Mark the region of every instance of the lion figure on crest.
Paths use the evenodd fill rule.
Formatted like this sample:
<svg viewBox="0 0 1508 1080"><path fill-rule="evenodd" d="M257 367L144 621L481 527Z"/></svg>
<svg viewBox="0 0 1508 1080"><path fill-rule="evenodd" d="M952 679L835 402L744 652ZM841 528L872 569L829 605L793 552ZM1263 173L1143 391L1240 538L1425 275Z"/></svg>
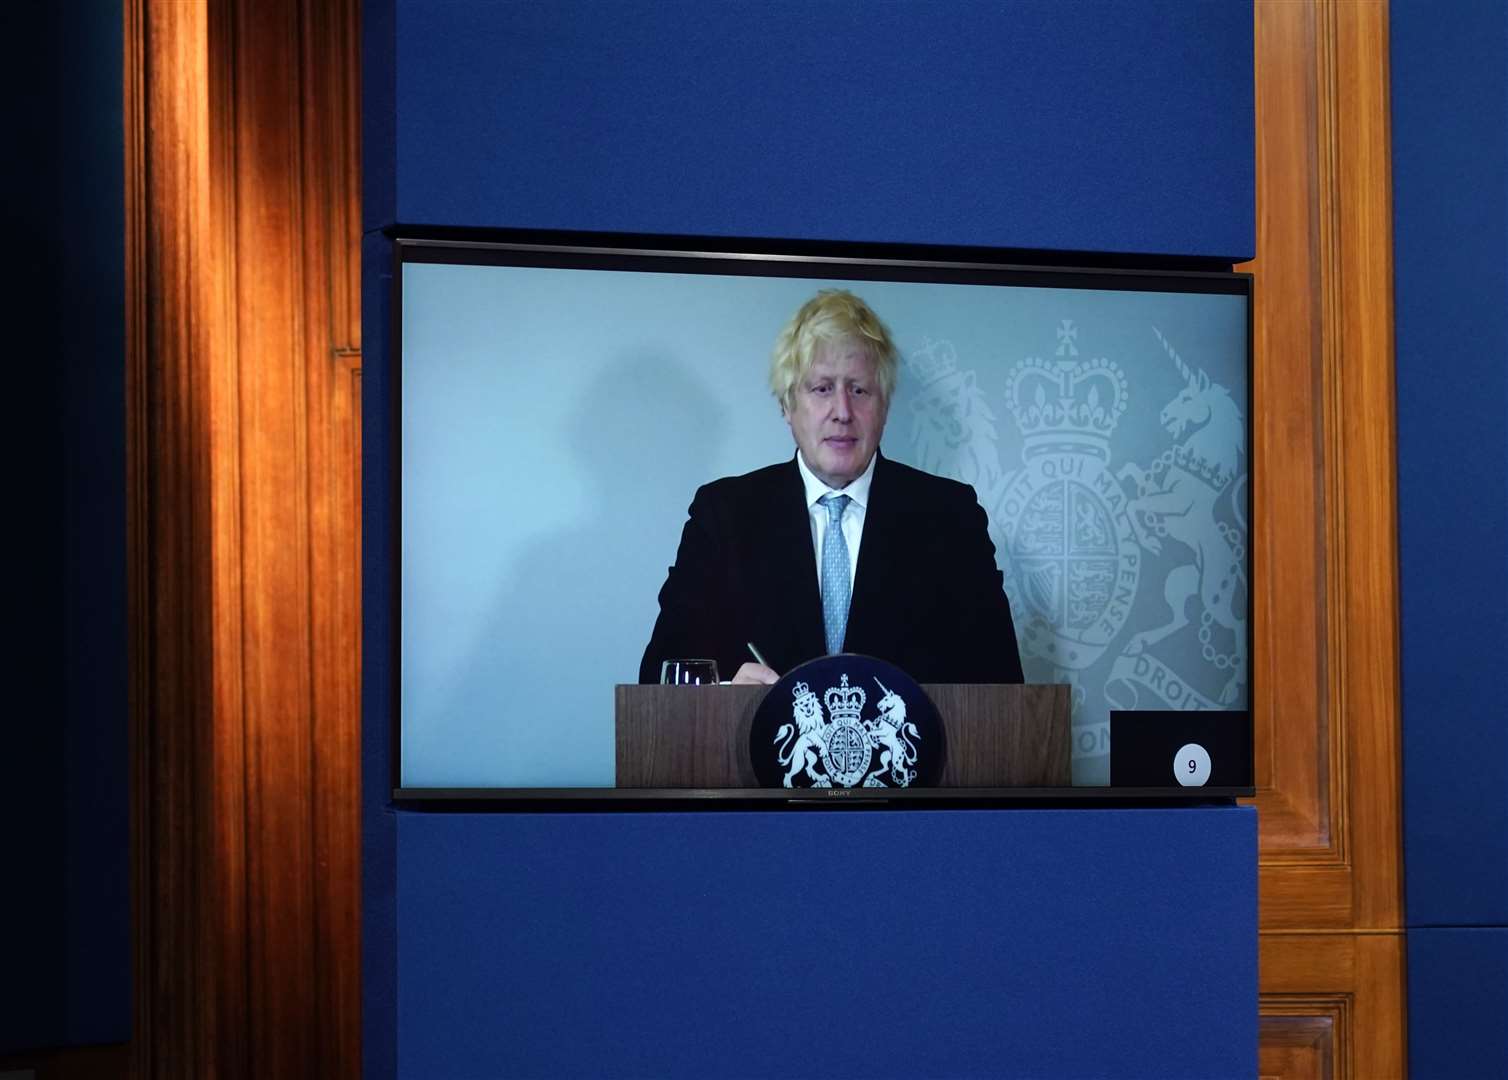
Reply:
<svg viewBox="0 0 1508 1080"><path fill-rule="evenodd" d="M811 780L813 787L831 787L831 782L816 769L819 759L824 723L821 703L805 682L798 682L793 691L793 722L781 725L773 741L777 744L777 760L780 766L788 768L783 780L785 788L793 788L793 780L804 772Z"/></svg>

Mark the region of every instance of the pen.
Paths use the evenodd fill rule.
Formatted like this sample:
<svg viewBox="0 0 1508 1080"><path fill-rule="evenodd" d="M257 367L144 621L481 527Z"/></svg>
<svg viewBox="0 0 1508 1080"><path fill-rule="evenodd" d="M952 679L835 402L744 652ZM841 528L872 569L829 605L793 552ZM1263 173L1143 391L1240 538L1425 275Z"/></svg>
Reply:
<svg viewBox="0 0 1508 1080"><path fill-rule="evenodd" d="M753 656L757 662L766 667L770 666L766 660L752 642L745 642L749 651Z"/></svg>

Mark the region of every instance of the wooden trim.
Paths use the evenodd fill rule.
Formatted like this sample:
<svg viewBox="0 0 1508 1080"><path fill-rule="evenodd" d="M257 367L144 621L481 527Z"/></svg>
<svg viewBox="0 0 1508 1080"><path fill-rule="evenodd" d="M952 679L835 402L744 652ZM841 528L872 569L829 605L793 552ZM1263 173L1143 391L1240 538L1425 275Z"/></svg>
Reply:
<svg viewBox="0 0 1508 1080"><path fill-rule="evenodd" d="M136 982L132 1067L138 1076L356 1075L359 1071L359 411L359 326L349 307L359 292L359 194L356 185L359 14L356 0L242 0L210 5L128 0L124 16L126 75L128 558L130 579L134 965Z"/></svg>
<svg viewBox="0 0 1508 1080"><path fill-rule="evenodd" d="M1331 1080L1341 1069L1342 1050L1336 1032L1349 1030L1348 998L1296 997L1271 1001L1264 1010L1260 1026L1259 1047L1259 1077L1277 1080Z"/></svg>
<svg viewBox="0 0 1508 1080"><path fill-rule="evenodd" d="M241 360L237 330L241 276L239 223L234 213L243 188L235 163L233 134L245 119L238 111L234 78L235 27L226 4L209 4L204 59L205 116L195 132L206 161L210 225L193 241L205 247L216 271L200 282L206 293L202 317L216 333L196 359L207 399L202 403L208 475L196 498L207 494L212 588L209 610L196 613L202 625L208 625L213 675L213 703L208 724L195 717L211 747L208 769L211 792L208 848L197 854L209 867L211 885L205 910L197 914L206 924L211 947L203 962L212 965L201 977L215 987L213 1037L207 1051L219 1077L236 1078L252 1075L248 1013L255 1006L250 975L249 851L247 752L247 704L244 668L242 557L241 404L235 383ZM169 0L150 0L152 9L168 6ZM166 1063L171 1075L179 1075L172 1060Z"/></svg>
<svg viewBox="0 0 1508 1080"><path fill-rule="evenodd" d="M1263 816L1264 927L1397 927L1400 917L1397 611L1390 268L1391 209L1387 167L1385 10L1380 4L1261 4L1257 8L1259 49L1268 49L1271 79L1259 55L1259 212L1258 306L1258 378L1264 438L1256 440L1268 519L1256 556L1268 596L1285 594L1292 583L1313 583L1314 609L1290 608L1259 622L1259 662L1270 684L1281 687L1273 712L1259 723L1259 759L1276 763L1257 800ZM1322 561L1317 567L1293 536L1320 535ZM1321 483L1311 498L1295 497L1292 476L1315 476ZM1299 687L1295 673L1312 669L1319 657L1315 687ZM1310 181L1290 183L1296 167ZM1310 446L1301 432L1317 431Z"/></svg>
<svg viewBox="0 0 1508 1080"><path fill-rule="evenodd" d="M1269 1019L1324 1018L1333 1026L1334 1076L1379 1080L1406 1075L1405 1027L1393 1021L1403 1015L1404 937L1402 931L1389 933L1263 933L1259 961L1262 975L1261 1004L1264 1037L1285 1030L1285 1025L1269 1023Z"/></svg>
<svg viewBox="0 0 1508 1080"><path fill-rule="evenodd" d="M361 582L360 527L360 63L359 13L357 4L304 3L300 10L303 161L303 243L307 337L305 367L308 414L309 575L315 586L309 615L312 707L311 748L311 841L321 867L313 882L314 994L318 1015L312 1052L319 1076L356 1076L360 1070L360 759Z"/></svg>
<svg viewBox="0 0 1508 1080"><path fill-rule="evenodd" d="M1401 791L1401 720L1396 515L1396 441L1392 285L1392 214L1388 125L1386 5L1379 3L1346 8L1333 4L1340 154L1336 190L1346 193L1337 214L1345 271L1340 284L1338 373L1333 399L1339 437L1338 468L1345 495L1337 510L1344 527L1338 544L1344 591L1340 684L1353 729L1346 756L1352 850L1358 871L1357 926L1400 927L1403 911Z"/></svg>
<svg viewBox="0 0 1508 1080"><path fill-rule="evenodd" d="M1324 539L1323 425L1314 403L1320 400L1320 255L1315 242L1319 178L1314 152L1319 105L1313 70L1315 29L1305 7L1261 3L1256 10L1258 258L1247 267L1254 273L1254 479L1253 580L1263 585L1254 592L1256 710L1257 774L1264 852L1302 861L1334 860L1328 702L1325 693L1327 644L1322 628L1327 599Z"/></svg>
<svg viewBox="0 0 1508 1080"><path fill-rule="evenodd" d="M151 1075L151 1061L142 1037L155 1026L154 995L141 990L152 978L150 946L155 936L149 928L154 851L148 793L151 789L149 668L151 625L148 615L149 553L147 468L147 313L145 151L145 44L143 0L123 0L123 56L124 354L125 373L127 614L128 656L127 686L129 858L133 991L132 998L132 1041L129 1048L132 1075Z"/></svg>
<svg viewBox="0 0 1508 1080"><path fill-rule="evenodd" d="M225 944L212 918L221 880L207 853L213 848L214 766L210 727L200 721L216 711L215 642L209 617L215 606L210 508L214 451L210 382L205 370L206 359L224 350L223 327L215 308L221 278L208 156L208 16L203 6L130 2L125 5L128 584L133 843L134 997L133 1065L141 1077L170 1071L206 1075L214 1073L224 966L215 952Z"/></svg>
<svg viewBox="0 0 1508 1080"><path fill-rule="evenodd" d="M1259 592L1257 678L1275 690L1258 714L1262 1029L1263 1067L1342 1077L1400 1077L1405 1070L1393 374L1386 6L1379 2L1259 0L1256 6L1258 134L1258 259L1250 266L1256 276L1257 501L1267 515L1253 546Z"/></svg>

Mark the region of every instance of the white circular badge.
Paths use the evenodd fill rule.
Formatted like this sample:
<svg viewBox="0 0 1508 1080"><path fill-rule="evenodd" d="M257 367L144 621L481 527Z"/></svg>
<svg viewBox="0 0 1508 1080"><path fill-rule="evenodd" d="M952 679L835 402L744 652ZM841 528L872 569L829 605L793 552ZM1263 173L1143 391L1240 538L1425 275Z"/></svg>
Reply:
<svg viewBox="0 0 1508 1080"><path fill-rule="evenodd" d="M1187 743L1176 752L1173 764L1174 773L1180 785L1197 787L1206 785L1211 771L1211 761L1208 753L1202 745L1195 743Z"/></svg>

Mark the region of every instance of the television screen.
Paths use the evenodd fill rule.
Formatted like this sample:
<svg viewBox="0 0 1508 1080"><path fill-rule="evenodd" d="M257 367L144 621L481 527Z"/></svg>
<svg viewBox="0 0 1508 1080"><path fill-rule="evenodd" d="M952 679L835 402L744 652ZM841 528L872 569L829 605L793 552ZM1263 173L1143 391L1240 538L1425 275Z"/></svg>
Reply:
<svg viewBox="0 0 1508 1080"><path fill-rule="evenodd" d="M769 362L777 332L818 289L851 290L887 323L901 358L880 451L888 458L972 485L985 512L1016 628L1026 681L1072 685L1072 783L1088 787L1108 784L1111 710L1245 710L1250 700L1250 280L1245 274L1033 268L957 262L422 241L397 243L399 523L398 792L612 789L615 781L614 685L635 682L693 494L701 484L793 458L793 436L769 387Z"/></svg>

